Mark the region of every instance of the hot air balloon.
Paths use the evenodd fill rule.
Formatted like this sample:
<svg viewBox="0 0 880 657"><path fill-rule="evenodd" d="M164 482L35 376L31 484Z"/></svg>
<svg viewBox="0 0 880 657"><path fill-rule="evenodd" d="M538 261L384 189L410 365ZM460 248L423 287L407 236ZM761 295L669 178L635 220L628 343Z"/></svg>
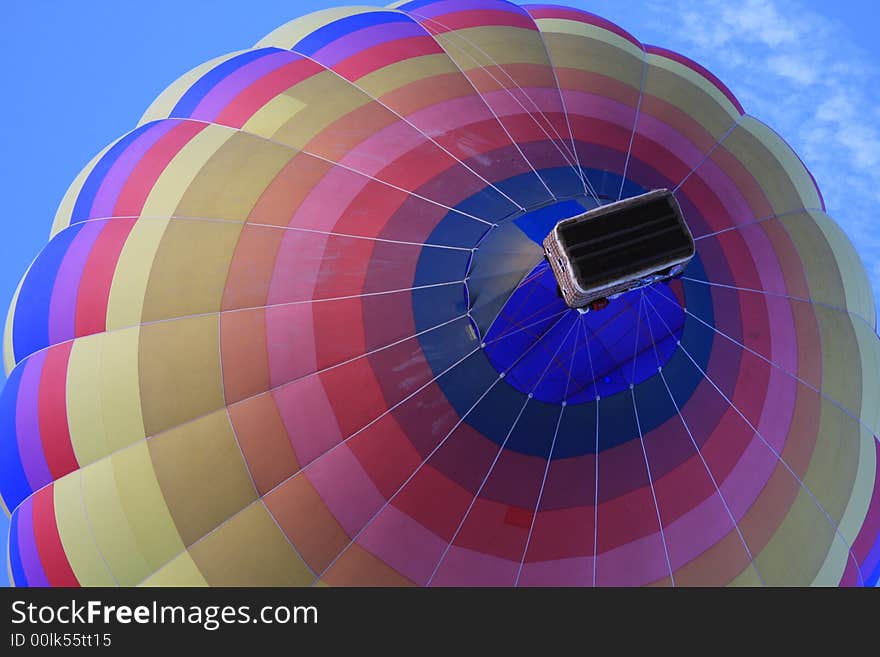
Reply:
<svg viewBox="0 0 880 657"><path fill-rule="evenodd" d="M184 74L154 101L137 126L88 162L61 201L48 242L23 277L8 314L3 345L8 380L0 398L0 492L11 519L9 570L16 585L494 585L868 585L880 575L880 470L880 342L869 281L853 245L833 220L809 171L779 134L749 115L722 82L693 60L640 40L598 16L561 5L513 5L502 0L412 0L384 8L338 7L294 19L249 48L216 58ZM560 298L541 243L560 220L661 188L672 191L696 246L683 275L622 293L600 310L580 312Z"/></svg>

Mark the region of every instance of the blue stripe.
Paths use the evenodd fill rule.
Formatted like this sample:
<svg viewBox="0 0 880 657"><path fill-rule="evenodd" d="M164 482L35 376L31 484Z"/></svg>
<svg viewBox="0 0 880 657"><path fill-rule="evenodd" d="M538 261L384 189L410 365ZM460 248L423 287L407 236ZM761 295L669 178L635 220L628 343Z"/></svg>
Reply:
<svg viewBox="0 0 880 657"><path fill-rule="evenodd" d="M880 582L880 561L877 565L872 573L864 577L864 585L871 587L877 587Z"/></svg>
<svg viewBox="0 0 880 657"><path fill-rule="evenodd" d="M438 4L438 0L414 0L398 7L398 10L403 11L414 11L421 8L432 5Z"/></svg>
<svg viewBox="0 0 880 657"><path fill-rule="evenodd" d="M10 568L14 586L27 586L28 584L20 556L19 548L18 529L18 512L12 514L8 547Z"/></svg>
<svg viewBox="0 0 880 657"><path fill-rule="evenodd" d="M358 30L378 25L392 23L415 23L412 19L398 12L385 11L362 13L336 20L314 31L295 44L292 49L299 53L311 56L325 46L340 38Z"/></svg>
<svg viewBox="0 0 880 657"><path fill-rule="evenodd" d="M524 208L529 208L541 205L552 199L538 175L532 171L527 172L501 181L494 181L495 187ZM505 149L511 154L507 157L516 157L512 146L500 151L503 155ZM500 152L496 150L492 155ZM583 192L582 186L579 192ZM541 171L542 176L545 171Z"/></svg>
<svg viewBox="0 0 880 657"><path fill-rule="evenodd" d="M18 447L16 424L16 409L19 389L25 364L21 362L10 375L0 395L0 493L7 507L11 511L27 497L32 491L31 487L27 480Z"/></svg>
<svg viewBox="0 0 880 657"><path fill-rule="evenodd" d="M424 286L464 279L467 272L467 266L470 259L470 252L450 249L423 248L420 254L413 286ZM374 259L377 255L380 259L384 250L390 259L396 255L393 245L385 246L378 242L374 250Z"/></svg>
<svg viewBox="0 0 880 657"><path fill-rule="evenodd" d="M14 313L13 326L13 349L16 362L49 345L49 314L52 292L59 269L72 242L85 224L80 223L71 226L54 236L32 264L23 282Z"/></svg>
<svg viewBox="0 0 880 657"><path fill-rule="evenodd" d="M540 244L558 222L567 218L581 214L586 211L581 204L573 200L554 204L526 213L513 221L532 241Z"/></svg>

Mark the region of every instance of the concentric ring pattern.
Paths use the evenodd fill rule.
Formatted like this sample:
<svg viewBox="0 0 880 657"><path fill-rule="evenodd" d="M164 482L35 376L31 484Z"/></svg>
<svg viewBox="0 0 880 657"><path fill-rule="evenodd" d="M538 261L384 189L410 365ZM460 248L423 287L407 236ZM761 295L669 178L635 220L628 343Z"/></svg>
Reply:
<svg viewBox="0 0 880 657"><path fill-rule="evenodd" d="M871 584L878 580L880 513L877 456L880 421L880 349L870 285L854 248L831 219L809 171L780 137L745 111L726 87L703 67L673 52L648 45L598 16L555 5L518 6L499 0L414 0L383 9L338 7L295 19L251 48L217 58L182 76L155 101L136 128L98 154L74 181L57 212L50 241L28 269L10 310L3 343L8 380L0 399L0 490L12 517L9 568L18 585L744 585ZM556 221L596 205L661 187L675 191L698 247L683 279L623 295L603 311L581 314L562 305L538 245Z"/></svg>

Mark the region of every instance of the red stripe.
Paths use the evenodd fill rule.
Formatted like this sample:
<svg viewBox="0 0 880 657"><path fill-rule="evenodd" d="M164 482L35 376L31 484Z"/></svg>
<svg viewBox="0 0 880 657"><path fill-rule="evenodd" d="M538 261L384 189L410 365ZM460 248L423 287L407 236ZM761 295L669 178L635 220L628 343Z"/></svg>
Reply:
<svg viewBox="0 0 880 657"><path fill-rule="evenodd" d="M53 479L57 479L79 467L71 442L70 433L67 419L66 398L66 378L72 342L64 342L47 350L40 381L38 396L38 405L39 427L45 458Z"/></svg>
<svg viewBox="0 0 880 657"><path fill-rule="evenodd" d="M287 64L264 76L238 94L217 116L216 122L225 125L240 127L268 102L286 90L308 78L324 70L320 65L307 59L301 59Z"/></svg>
<svg viewBox="0 0 880 657"><path fill-rule="evenodd" d="M78 291L75 321L75 336L79 337L104 331L106 327L106 316L109 293L119 256L129 234L135 223L135 219L117 219L106 223L93 247L83 271ZM130 174L121 191L114 208L114 216L136 216L140 214L146 199L158 178L176 154L197 134L205 128L206 124L189 121L181 121L146 152Z"/></svg>
<svg viewBox="0 0 880 657"><path fill-rule="evenodd" d="M51 586L56 587L78 587L79 583L73 571L67 558L58 532L54 507L53 485L49 485L36 493L33 497L33 521L35 540L41 563Z"/></svg>
<svg viewBox="0 0 880 657"><path fill-rule="evenodd" d="M136 216L141 212L147 197L152 190L158 178L173 158L189 141L205 128L206 124L190 121L182 121L158 140L142 157L132 171L119 194L114 209L114 216Z"/></svg>
<svg viewBox="0 0 880 657"><path fill-rule="evenodd" d="M106 222L94 244L83 271L78 290L76 301L75 324L75 336L79 337L96 333L103 332L106 328L107 307L110 288L120 252L136 220L132 219L119 219Z"/></svg>
<svg viewBox="0 0 880 657"><path fill-rule="evenodd" d="M474 27L495 26L506 26L515 27L537 31L537 27L531 17L524 13L499 10L464 10L430 18L425 18L419 21L430 31L435 34Z"/></svg>
<svg viewBox="0 0 880 657"><path fill-rule="evenodd" d="M429 36L418 36L386 42L366 49L340 62L331 68L347 80L356 80L376 70L394 63L420 56L442 53L443 51L434 39Z"/></svg>

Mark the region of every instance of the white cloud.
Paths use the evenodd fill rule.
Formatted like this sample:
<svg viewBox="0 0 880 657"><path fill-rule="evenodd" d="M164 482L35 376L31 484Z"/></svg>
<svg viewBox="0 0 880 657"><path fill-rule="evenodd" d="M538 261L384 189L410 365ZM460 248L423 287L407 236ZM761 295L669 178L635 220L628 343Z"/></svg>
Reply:
<svg viewBox="0 0 880 657"><path fill-rule="evenodd" d="M739 38L745 34L771 47L778 47L784 44L796 43L800 35L796 26L788 17L784 17L774 2L761 0L748 0L742 3L724 3L721 7L720 19L734 31L734 38ZM717 5L721 3L706 3Z"/></svg>
<svg viewBox="0 0 880 657"><path fill-rule="evenodd" d="M852 45L842 26L808 8L801 0L746 0L736 3L720 0L671 0L649 2L647 21L664 35L664 45L688 54L718 75L736 94L748 112L775 128L801 155L817 179L827 203L828 210L850 236L868 268L880 309L880 226L876 210L880 192L880 73L867 54ZM682 29L668 30L670 17L679 17Z"/></svg>
<svg viewBox="0 0 880 657"><path fill-rule="evenodd" d="M797 84L804 85L810 85L816 83L817 79L820 74L818 70L803 58L796 57L788 54L770 57L767 61L767 66L770 71L791 81Z"/></svg>

